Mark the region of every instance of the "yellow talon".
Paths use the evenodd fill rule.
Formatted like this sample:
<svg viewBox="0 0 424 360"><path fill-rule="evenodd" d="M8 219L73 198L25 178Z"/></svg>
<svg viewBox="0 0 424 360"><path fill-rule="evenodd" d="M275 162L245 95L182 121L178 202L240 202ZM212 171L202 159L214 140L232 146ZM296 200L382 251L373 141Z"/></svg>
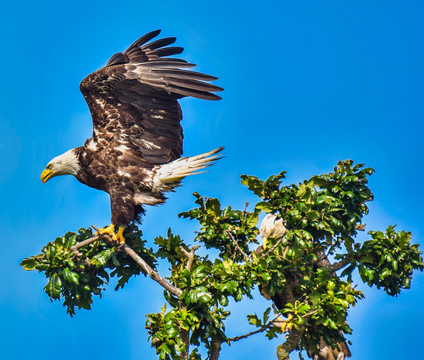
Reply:
<svg viewBox="0 0 424 360"><path fill-rule="evenodd" d="M110 225L104 228L100 229L100 234L108 234L112 236L112 234L110 233L114 232L114 229L115 225L111 224Z"/></svg>
<svg viewBox="0 0 424 360"><path fill-rule="evenodd" d="M289 322L293 319L292 313L291 315L290 313L287 319L282 321L283 325L282 323L281 329L283 333L291 330L293 326L294 325Z"/></svg>
<svg viewBox="0 0 424 360"><path fill-rule="evenodd" d="M117 233L116 234L117 239L120 243L121 244L125 243L125 238L124 240L123 234L125 227L126 226L123 226L119 228Z"/></svg>
<svg viewBox="0 0 424 360"><path fill-rule="evenodd" d="M125 243L125 238L124 240L123 234L125 227L125 226L119 228L118 232L116 234L114 230L115 229L115 225L114 224L110 224L110 225L106 227L99 230L100 232L100 234L107 234L111 237L113 241L119 242L120 244Z"/></svg>

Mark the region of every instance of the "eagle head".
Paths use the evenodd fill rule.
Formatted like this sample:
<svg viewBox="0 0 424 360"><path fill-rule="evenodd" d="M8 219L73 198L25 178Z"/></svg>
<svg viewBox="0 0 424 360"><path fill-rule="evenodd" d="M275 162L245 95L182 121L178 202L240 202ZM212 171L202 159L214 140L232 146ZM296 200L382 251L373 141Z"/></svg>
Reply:
<svg viewBox="0 0 424 360"><path fill-rule="evenodd" d="M75 149L72 149L56 157L51 160L43 171L41 175L41 181L44 183L48 181L51 178L56 176L69 174L76 176L80 168L79 161Z"/></svg>
<svg viewBox="0 0 424 360"><path fill-rule="evenodd" d="M281 238L286 232L285 222L281 219L280 219L274 214L267 214L263 220L260 227L260 234L263 240L263 247L266 248L268 238L271 237L275 239Z"/></svg>

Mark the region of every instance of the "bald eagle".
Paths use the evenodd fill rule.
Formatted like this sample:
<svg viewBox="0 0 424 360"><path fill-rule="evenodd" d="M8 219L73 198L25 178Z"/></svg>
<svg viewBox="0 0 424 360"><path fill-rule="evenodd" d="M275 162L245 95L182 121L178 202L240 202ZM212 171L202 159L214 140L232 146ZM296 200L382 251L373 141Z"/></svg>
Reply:
<svg viewBox="0 0 424 360"><path fill-rule="evenodd" d="M166 198L164 193L180 185L182 179L211 164L218 159L221 148L193 157L181 157L183 150L182 114L178 99L187 96L209 100L220 100L219 96L213 93L224 89L209 83L218 78L190 70L195 65L180 59L168 57L182 52L184 48L171 46L177 38L169 37L149 42L161 32L157 30L146 34L133 43L126 51L113 55L104 67L92 73L82 80L80 89L90 109L93 125L92 137L86 140L84 145L70 150L52 159L41 174L41 181L44 183L54 176L69 174L75 176L77 180L86 185L109 193L111 206L111 225L101 230L101 233L107 233L115 240L124 242L123 233L125 226L131 222L139 220L139 216L143 211L142 205L156 205L164 202ZM115 235L115 227L119 227L118 231Z"/></svg>
<svg viewBox="0 0 424 360"><path fill-rule="evenodd" d="M320 338L319 348L315 349L307 349L307 353L310 358L316 360L343 360L348 357L351 357L350 349L345 341L334 344L334 347L328 345L323 338ZM279 239L284 236L287 230L283 219L279 218L274 214L267 214L263 220L260 227L260 235L263 240L263 245L258 247L257 252L262 253L267 246L267 242L268 238ZM269 289L265 286L260 286L259 288L262 295L268 300L272 299L273 302L278 309L279 310L284 309L291 300L282 292L277 292L271 296ZM316 265L319 267L331 265L325 253L318 253L319 260ZM296 282L297 278L297 274L290 274L288 275L295 278L291 280ZM334 272L331 276L337 276Z"/></svg>

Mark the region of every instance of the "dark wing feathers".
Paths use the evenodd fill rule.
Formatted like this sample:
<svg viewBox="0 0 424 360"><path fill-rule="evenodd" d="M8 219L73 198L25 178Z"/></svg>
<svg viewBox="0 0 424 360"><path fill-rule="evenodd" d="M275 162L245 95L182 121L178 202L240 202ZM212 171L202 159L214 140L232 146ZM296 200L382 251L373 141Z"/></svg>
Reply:
<svg viewBox="0 0 424 360"><path fill-rule="evenodd" d="M160 29L149 33L143 36L137 40L122 54L124 59L128 62L135 63L140 63L154 60L160 57L165 56L175 55L181 53L184 49L181 47L165 47L175 42L177 38L173 37L163 38L152 42L147 44L146 43L155 37L160 33ZM108 65L112 65L111 60L109 60Z"/></svg>
<svg viewBox="0 0 424 360"><path fill-rule="evenodd" d="M121 53L116 53L110 58L106 65L107 66L122 64L128 62L128 57Z"/></svg>
<svg viewBox="0 0 424 360"><path fill-rule="evenodd" d="M146 34L138 39L132 44L128 48L124 53L118 53L113 55L109 60L106 65L107 66L115 65L124 63L133 62L142 62L149 61L148 54L141 49L140 50L140 46L144 44L150 40L158 35L162 30L156 30ZM166 46L165 44L161 46Z"/></svg>
<svg viewBox="0 0 424 360"><path fill-rule="evenodd" d="M189 76L175 73L171 73L168 68L164 68L155 66L146 67L142 64L133 65L129 64L125 65L126 71L124 74L127 80L137 79L143 84L152 86L165 92L158 92L159 97L161 94L174 95L176 99L184 96L191 96L203 99L214 100L221 99L218 95L213 94L212 92L222 91L222 88L215 85L204 82L202 80L210 81L208 76L194 72L186 71L186 74L191 73ZM171 70L178 70L180 69L171 68Z"/></svg>
<svg viewBox="0 0 424 360"><path fill-rule="evenodd" d="M152 39L159 35L161 31L160 29L149 32L138 39L132 44L131 44L125 52L126 53L131 50L145 44Z"/></svg>
<svg viewBox="0 0 424 360"><path fill-rule="evenodd" d="M154 50L155 49L173 44L176 40L176 37L169 37L165 38L159 39L149 43L149 44L142 47L141 47L143 50L146 49Z"/></svg>
<svg viewBox="0 0 424 360"><path fill-rule="evenodd" d="M159 57L168 56L174 55L182 53L184 49L181 47L168 47L164 48L156 49L154 50L149 52L149 57L153 57L155 56L159 58Z"/></svg>
<svg viewBox="0 0 424 360"><path fill-rule="evenodd" d="M180 69L174 69L169 69L160 71L166 76L171 76L176 78L189 79L193 79L207 81L212 81L217 80L217 78L213 76L193 71L188 71Z"/></svg>
<svg viewBox="0 0 424 360"><path fill-rule="evenodd" d="M183 135L180 123L182 117L180 107L177 100L182 97L189 96L210 100L221 99L214 93L223 89L207 82L216 80L216 77L189 70L196 66L181 59L168 57L183 52L183 47L168 46L175 42L176 38L168 37L149 42L160 33L160 29L149 33L136 40L125 52L115 54L111 57L105 67L87 76L81 83L80 87L90 109L93 120L93 138L116 139L133 151L141 152L141 157L154 164L166 163L181 156Z"/></svg>

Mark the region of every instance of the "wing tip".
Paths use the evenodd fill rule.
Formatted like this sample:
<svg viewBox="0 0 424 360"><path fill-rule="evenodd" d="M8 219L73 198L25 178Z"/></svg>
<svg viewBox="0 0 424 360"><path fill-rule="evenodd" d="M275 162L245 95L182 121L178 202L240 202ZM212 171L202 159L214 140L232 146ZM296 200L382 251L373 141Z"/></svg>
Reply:
<svg viewBox="0 0 424 360"><path fill-rule="evenodd" d="M157 29L149 32L145 34L132 43L125 51L124 54L126 53L135 47L138 47L146 43L152 39L156 37L161 33L161 29Z"/></svg>
<svg viewBox="0 0 424 360"><path fill-rule="evenodd" d="M150 37L150 39L149 40L153 38L158 36L161 32L163 30L159 28L159 29L154 30L149 32L142 36L143 37Z"/></svg>

